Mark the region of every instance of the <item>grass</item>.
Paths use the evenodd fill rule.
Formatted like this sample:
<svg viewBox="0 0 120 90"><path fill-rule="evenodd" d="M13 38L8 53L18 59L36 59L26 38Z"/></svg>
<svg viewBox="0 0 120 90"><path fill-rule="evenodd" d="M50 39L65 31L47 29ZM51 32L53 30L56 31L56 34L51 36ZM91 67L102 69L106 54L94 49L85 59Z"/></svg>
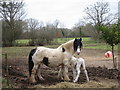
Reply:
<svg viewBox="0 0 120 90"><path fill-rule="evenodd" d="M82 37L83 45L84 48L99 49L110 50L111 50L111 46L106 44L107 43L96 43L95 41L88 37L84 37L83 39ZM54 39L54 43L55 41L59 44L61 44L73 39L75 38L57 38L59 39ZM115 48L115 50L118 50L118 45L116 45ZM51 47L49 44L48 47ZM57 46L56 44L55 48Z"/></svg>
<svg viewBox="0 0 120 90"><path fill-rule="evenodd" d="M21 40L16 40L16 43L21 44L28 44L30 40L31 39L19 39Z"/></svg>
<svg viewBox="0 0 120 90"><path fill-rule="evenodd" d="M58 39L54 39L53 42L60 44L64 43L70 40L75 39L73 38L56 38Z"/></svg>
<svg viewBox="0 0 120 90"><path fill-rule="evenodd" d="M61 44L73 39L75 38L55 38L52 42L54 43ZM28 45L28 44L31 39L19 39L21 40L16 40L17 45L18 44L21 44ZM90 39L92 38L87 37L83 37L85 38L82 38L84 42L89 42L89 43L94 41Z"/></svg>
<svg viewBox="0 0 120 90"><path fill-rule="evenodd" d="M2 53L5 54L3 53L7 53L9 59L16 58L21 58L21 56L24 57L28 56L29 51L30 53L31 48L35 48L33 47L3 47L2 49ZM4 54L3 56L2 54L3 58L4 58Z"/></svg>
<svg viewBox="0 0 120 90"><path fill-rule="evenodd" d="M84 48L97 49L110 50L111 50L111 46L107 44L103 43L93 43L89 44L85 44L84 47ZM118 50L118 45L115 45L115 48L113 49Z"/></svg>
<svg viewBox="0 0 120 90"><path fill-rule="evenodd" d="M96 43L95 41L88 37L83 37L82 39L84 47L85 48L98 49L100 49L111 50L111 46L108 45L104 43ZM51 42L56 43L58 44L56 45L46 45L46 47L52 48L57 47L59 47L57 46L68 41L73 39L75 38L58 38L56 39L55 39ZM31 39L23 39L19 40L16 40L17 44L22 45L28 45L28 44L30 40ZM115 48L115 50L118 50L118 45L116 45Z"/></svg>
<svg viewBox="0 0 120 90"><path fill-rule="evenodd" d="M8 87L7 81L8 80L2 77L0 77L0 82L2 85L1 84L2 88L13 88L11 87L12 85L11 86L10 82L9 80L9 85Z"/></svg>
<svg viewBox="0 0 120 90"><path fill-rule="evenodd" d="M26 46L28 47L23 46L25 47L3 47L2 49L2 53L7 53L8 54L8 58L10 59L23 58L27 56L28 56L29 53L31 49L36 47L38 46ZM95 43L95 41L94 41L90 38L85 38L87 37L83 38L83 50L85 48L94 49L98 49L111 50L111 47L108 45L104 43ZM58 45L47 45L44 47L55 48L59 46L59 45L73 39L74 38L57 38L59 39L54 39L54 42L58 42ZM17 40L17 42L22 43L20 42L25 43L26 43L30 40ZM116 45L115 48L115 50L118 50L118 45ZM4 55L1 56L4 58Z"/></svg>
<svg viewBox="0 0 120 90"><path fill-rule="evenodd" d="M54 39L53 42L58 42L56 43L61 44L73 39L75 38L56 38L58 39ZM94 42L91 38L87 37L83 37L85 38L82 38L82 41L85 43L90 43Z"/></svg>

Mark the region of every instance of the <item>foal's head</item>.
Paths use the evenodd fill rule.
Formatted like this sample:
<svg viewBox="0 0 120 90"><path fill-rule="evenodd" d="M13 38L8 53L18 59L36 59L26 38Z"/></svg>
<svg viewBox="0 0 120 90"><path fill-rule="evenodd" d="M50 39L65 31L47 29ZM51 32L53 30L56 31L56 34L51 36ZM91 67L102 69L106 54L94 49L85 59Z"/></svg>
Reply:
<svg viewBox="0 0 120 90"><path fill-rule="evenodd" d="M79 56L82 46L82 39L81 38L79 39L75 39L73 43L74 52L76 52Z"/></svg>

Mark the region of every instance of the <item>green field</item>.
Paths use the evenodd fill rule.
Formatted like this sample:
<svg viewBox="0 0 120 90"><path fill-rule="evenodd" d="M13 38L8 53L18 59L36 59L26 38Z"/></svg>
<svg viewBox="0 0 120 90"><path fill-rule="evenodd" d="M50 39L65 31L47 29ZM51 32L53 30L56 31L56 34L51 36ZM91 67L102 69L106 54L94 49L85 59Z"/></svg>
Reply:
<svg viewBox="0 0 120 90"><path fill-rule="evenodd" d="M28 56L28 54L32 48L38 47L36 46L25 46L23 47L3 47L2 49L2 53L7 53L8 54L8 58L10 59L15 58L20 58ZM97 43L90 38L83 38L83 50L85 48L94 49L98 49L111 50L111 47L108 45L104 43ZM59 46L59 45L73 39L74 38L57 38L59 39L54 39L53 42L57 42L59 44L57 45L47 45L44 47L55 48ZM27 43L30 41L26 39L27 40L17 40L17 42L22 43L28 44ZM115 48L115 50L118 50L118 45L116 45Z"/></svg>
<svg viewBox="0 0 120 90"><path fill-rule="evenodd" d="M83 39L82 37L83 44L83 48L89 48L94 49L98 49L111 50L111 46L106 44L107 43L96 43L95 41L90 38L86 37L84 37ZM63 38L65 39L61 38L60 38L53 40L58 42L58 44L61 44L73 39L75 38ZM118 45L116 45L115 48L115 50L118 50Z"/></svg>
<svg viewBox="0 0 120 90"><path fill-rule="evenodd" d="M83 39L82 37L83 44L85 49L86 48L99 49L111 50L111 47L105 43L96 43L95 41L88 37L84 37ZM61 44L73 39L75 38L58 38L56 39L55 39L51 42L56 43L58 44L56 45L45 45L48 47L56 47ZM29 39L24 39L20 40L16 40L16 43L22 45L28 45L29 41L31 40ZM115 50L118 50L118 45L116 45L115 48Z"/></svg>
<svg viewBox="0 0 120 90"><path fill-rule="evenodd" d="M16 43L20 43L21 45L21 43L26 44L31 40L29 39L19 39L21 40L16 40Z"/></svg>
<svg viewBox="0 0 120 90"><path fill-rule="evenodd" d="M61 44L73 39L75 38L56 38L58 39L54 39L52 42L54 43ZM27 45L29 43L30 39L19 39L21 40L16 40L16 43L19 44ZM92 38L83 37L85 38L82 38L84 42L89 42L89 43L94 41L90 39Z"/></svg>

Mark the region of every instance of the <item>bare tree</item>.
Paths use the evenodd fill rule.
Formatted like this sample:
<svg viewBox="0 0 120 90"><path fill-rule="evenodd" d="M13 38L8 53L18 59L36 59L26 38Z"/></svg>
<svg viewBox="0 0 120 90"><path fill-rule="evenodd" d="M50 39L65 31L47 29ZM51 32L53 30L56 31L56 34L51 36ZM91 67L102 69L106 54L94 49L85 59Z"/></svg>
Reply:
<svg viewBox="0 0 120 90"><path fill-rule="evenodd" d="M61 31L62 36L65 37L65 33L63 28L61 28L65 26L64 25L61 21L60 23L60 20L56 19L53 24L56 30L56 34L59 38L61 36L60 33Z"/></svg>
<svg viewBox="0 0 120 90"><path fill-rule="evenodd" d="M35 19L31 18L26 20L25 20L27 24L28 30L30 34L29 33L29 37L32 41L31 40L30 44L33 45L35 44L35 40L37 37L37 32L36 32L40 27L39 21Z"/></svg>
<svg viewBox="0 0 120 90"><path fill-rule="evenodd" d="M57 18L53 23L53 24L57 29L60 24L60 22Z"/></svg>
<svg viewBox="0 0 120 90"><path fill-rule="evenodd" d="M82 19L81 21L79 20L76 24L75 22L75 26L73 30L75 29L76 30L79 37L82 37L82 31L83 27L85 24L85 23Z"/></svg>
<svg viewBox="0 0 120 90"><path fill-rule="evenodd" d="M6 30L8 30L12 33L10 33L11 38L10 36L10 41L9 41L11 45L14 43L11 43L15 41L16 38L17 40L16 34L18 30L18 26L24 17L25 15L25 11L23 9L24 5L23 1L21 1L15 0L17 1L13 0L10 0L6 1L2 0L1 2L0 0L0 15L5 22L7 23L5 24L8 24L9 29ZM4 34L4 29L3 32Z"/></svg>
<svg viewBox="0 0 120 90"><path fill-rule="evenodd" d="M16 0L10 0L6 1L2 0L4 1L0 1L0 14L3 16L1 16L12 28L12 25L13 21L18 20L22 20L23 19L25 15L25 11L23 10L24 4L25 3L21 0L22 1Z"/></svg>
<svg viewBox="0 0 120 90"><path fill-rule="evenodd" d="M96 29L95 33L99 36L101 32L99 28L98 27L103 25L107 25L111 23L111 22L115 20L116 17L108 12L110 12L110 11L108 2L96 2L95 4L90 6L85 9L85 11L87 15L87 17L85 19L90 23L94 25Z"/></svg>
<svg viewBox="0 0 120 90"><path fill-rule="evenodd" d="M31 18L26 20L24 21L26 21L28 25L28 29L31 31L35 30L39 28L39 21L35 19Z"/></svg>

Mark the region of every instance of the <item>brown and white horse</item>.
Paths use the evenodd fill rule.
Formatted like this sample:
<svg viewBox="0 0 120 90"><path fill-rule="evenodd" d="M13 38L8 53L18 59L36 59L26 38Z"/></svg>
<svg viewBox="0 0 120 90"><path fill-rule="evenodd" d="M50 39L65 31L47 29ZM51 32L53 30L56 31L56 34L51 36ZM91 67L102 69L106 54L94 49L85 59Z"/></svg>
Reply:
<svg viewBox="0 0 120 90"><path fill-rule="evenodd" d="M39 75L38 78L42 80L43 80L43 78L40 73L40 66L42 63L49 67L53 67L54 68L62 65L63 67L63 73L64 79L65 81L69 81L70 80L67 74L68 72L68 68L70 65L70 61L72 57L73 54L77 53L79 55L81 50L82 44L82 40L81 38L79 39L74 39L67 42L61 45L57 48L55 49L43 47L38 47L34 49L32 49L29 55L29 61L28 59L29 69L29 76L30 76L29 78L31 83L35 83L36 82L35 77L36 73L39 67Z"/></svg>

